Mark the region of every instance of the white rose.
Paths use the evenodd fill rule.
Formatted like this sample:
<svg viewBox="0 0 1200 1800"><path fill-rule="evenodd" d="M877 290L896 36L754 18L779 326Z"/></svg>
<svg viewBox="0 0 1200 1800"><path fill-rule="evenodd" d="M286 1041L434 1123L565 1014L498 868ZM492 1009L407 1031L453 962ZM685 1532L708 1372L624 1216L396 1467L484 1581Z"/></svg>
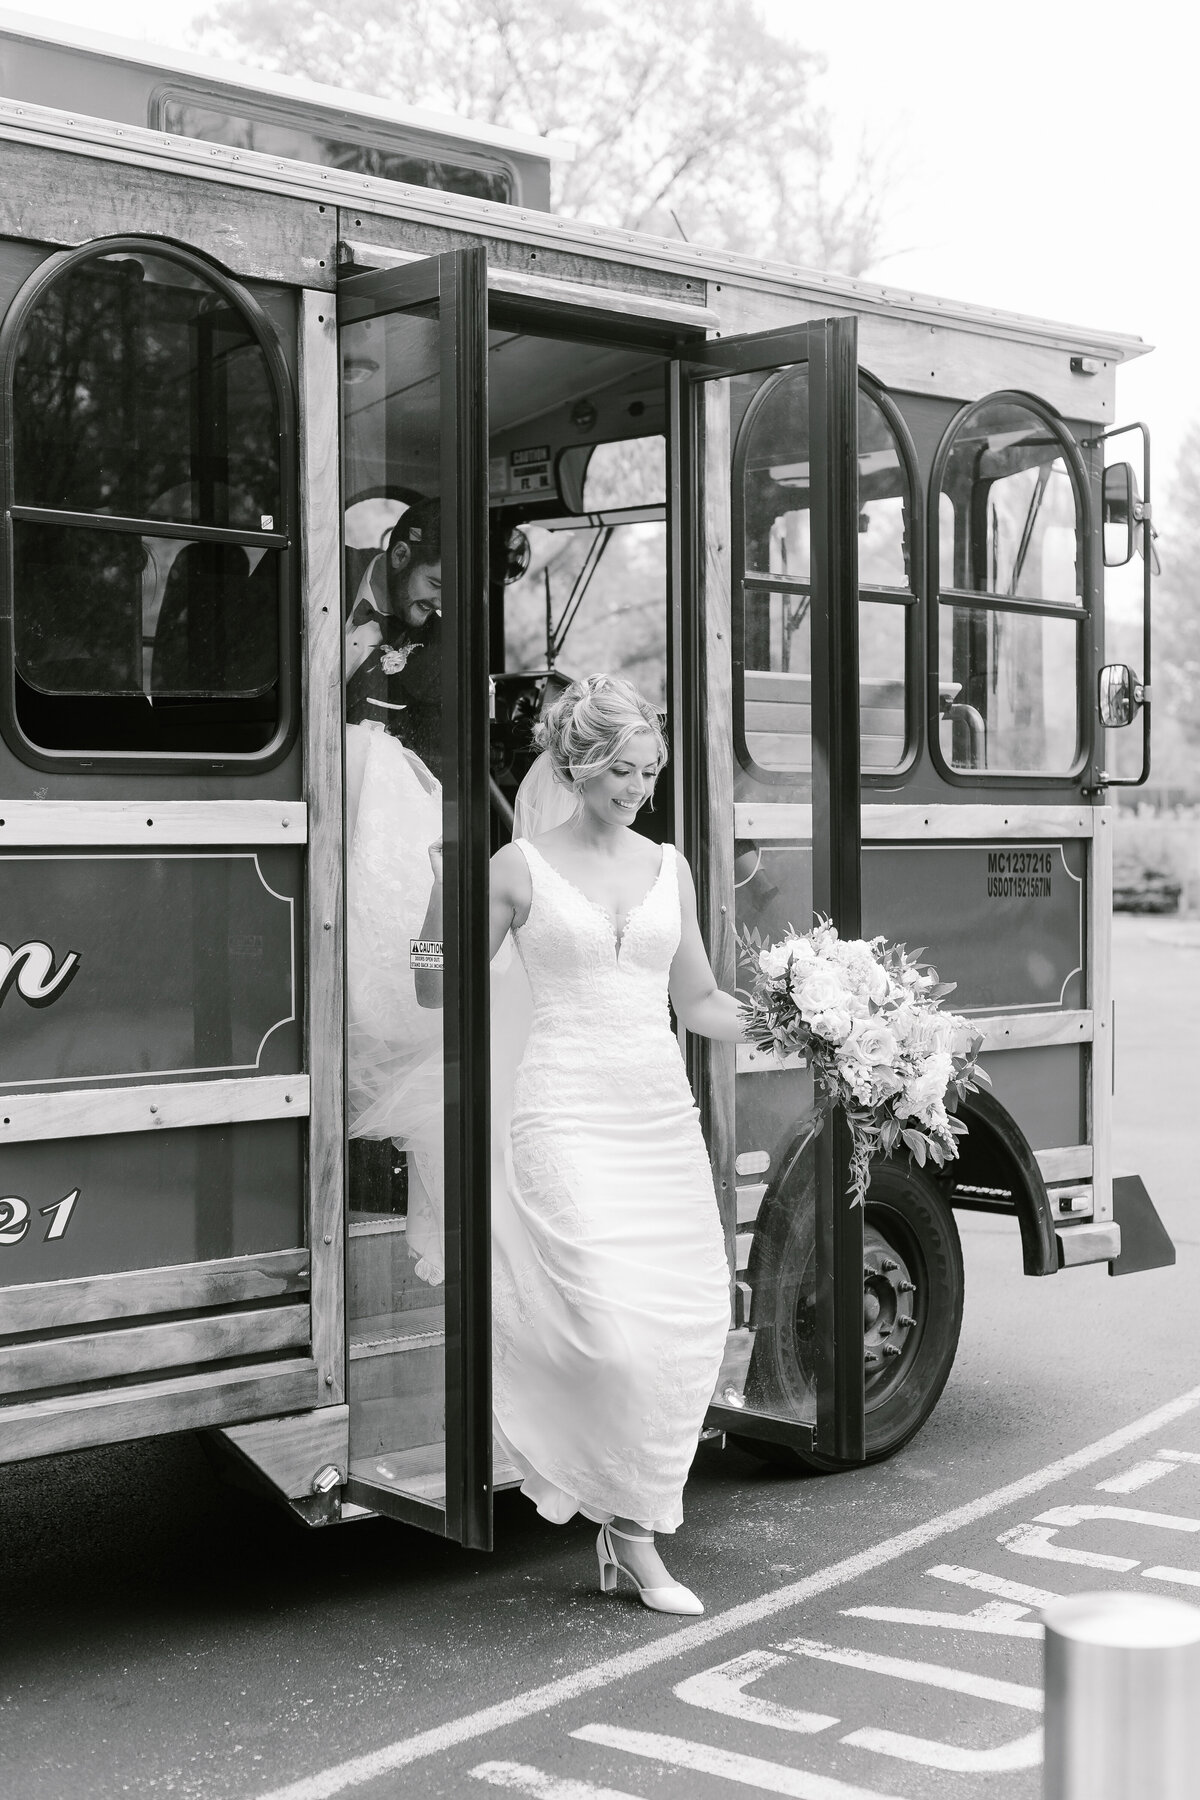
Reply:
<svg viewBox="0 0 1200 1800"><path fill-rule="evenodd" d="M786 940L779 944L768 946L761 951L758 960L760 971L769 979L776 980L786 975L792 958L792 945Z"/></svg>
<svg viewBox="0 0 1200 1800"><path fill-rule="evenodd" d="M816 1014L810 1022L814 1033L826 1041L834 1045L841 1045L850 1035L853 1022L849 1011L843 1008L833 1007Z"/></svg>
<svg viewBox="0 0 1200 1800"><path fill-rule="evenodd" d="M896 1059L899 1047L894 1033L884 1024L875 1018L857 1022L853 1029L853 1041L857 1057L868 1066L890 1066Z"/></svg>
<svg viewBox="0 0 1200 1800"><path fill-rule="evenodd" d="M908 1082L897 1108L901 1116L915 1116L923 1123L932 1127L938 1121L943 1129L945 1122L944 1100L952 1072L952 1060L946 1053L935 1053L928 1058L921 1071Z"/></svg>
<svg viewBox="0 0 1200 1800"><path fill-rule="evenodd" d="M797 970L794 975L791 988L792 997L805 1022L811 1024L816 1015L845 1006L846 988L836 969L819 961Z"/></svg>

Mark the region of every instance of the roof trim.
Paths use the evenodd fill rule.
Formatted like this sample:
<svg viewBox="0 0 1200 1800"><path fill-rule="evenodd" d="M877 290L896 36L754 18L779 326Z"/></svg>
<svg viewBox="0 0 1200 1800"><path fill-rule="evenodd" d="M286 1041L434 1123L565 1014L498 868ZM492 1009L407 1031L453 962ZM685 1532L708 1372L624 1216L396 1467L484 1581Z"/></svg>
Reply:
<svg viewBox="0 0 1200 1800"><path fill-rule="evenodd" d="M570 140L520 132L422 108L400 107L394 102L330 85L230 63L215 58L0 8L0 35L47 43L138 66L158 73L195 77L262 96L302 101L359 118L434 133L470 144L558 161L573 161L577 148Z"/></svg>
<svg viewBox="0 0 1200 1800"><path fill-rule="evenodd" d="M842 307L1077 351L1094 351L1119 364L1147 353L1152 347L1139 337L1015 313L732 252L544 213L529 208L476 199L208 143L0 98L0 139L24 139L50 148L143 166L156 166L181 174L338 205L369 208L377 214L456 226L484 237L510 239L717 282L730 282L804 298L835 311Z"/></svg>

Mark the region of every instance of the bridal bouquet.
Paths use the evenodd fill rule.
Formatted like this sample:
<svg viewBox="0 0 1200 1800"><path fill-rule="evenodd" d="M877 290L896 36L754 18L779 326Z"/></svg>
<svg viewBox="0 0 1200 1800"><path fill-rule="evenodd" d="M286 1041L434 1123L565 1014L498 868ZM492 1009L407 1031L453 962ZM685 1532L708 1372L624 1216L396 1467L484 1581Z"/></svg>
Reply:
<svg viewBox="0 0 1200 1800"><path fill-rule="evenodd" d="M884 940L842 940L833 925L821 920L809 934L790 934L775 945L748 929L740 940L743 961L755 970L750 991L742 999L742 1013L755 1049L780 1055L796 1052L812 1061L821 1118L840 1104L851 1130L851 1204L862 1205L869 1184L871 1159L903 1144L921 1167L929 1160L939 1167L958 1155L956 1139L968 1129L954 1114L957 1101L989 1078L976 1062L982 1040L965 1018L941 1010L941 1000L954 989L903 947Z"/></svg>

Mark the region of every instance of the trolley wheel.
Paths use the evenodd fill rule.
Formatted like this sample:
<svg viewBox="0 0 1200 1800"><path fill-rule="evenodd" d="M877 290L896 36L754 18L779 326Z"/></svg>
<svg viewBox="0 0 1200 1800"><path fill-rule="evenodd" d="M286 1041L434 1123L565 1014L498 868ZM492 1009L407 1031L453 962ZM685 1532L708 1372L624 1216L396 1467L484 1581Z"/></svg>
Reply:
<svg viewBox="0 0 1200 1800"><path fill-rule="evenodd" d="M952 1210L935 1182L922 1170L885 1160L873 1168L864 1219L864 1331L866 1463L879 1461L895 1453L918 1432L939 1399L953 1363L961 1328L964 1276L960 1241ZM805 1402L810 1417L814 1384L815 1197L811 1172L798 1206L779 1207L767 1223L760 1267L774 1271L774 1324L758 1332L746 1397L778 1415L781 1408L795 1416ZM760 1459L794 1469L830 1472L856 1466L822 1454L733 1434L730 1441Z"/></svg>

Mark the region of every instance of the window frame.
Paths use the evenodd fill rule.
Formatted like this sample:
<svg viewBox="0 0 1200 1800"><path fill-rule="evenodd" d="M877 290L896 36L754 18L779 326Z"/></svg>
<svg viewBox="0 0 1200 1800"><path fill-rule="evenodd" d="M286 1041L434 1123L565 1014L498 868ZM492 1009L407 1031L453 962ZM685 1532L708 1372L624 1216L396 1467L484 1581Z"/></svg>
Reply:
<svg viewBox="0 0 1200 1800"><path fill-rule="evenodd" d="M269 317L250 292L207 257L171 239L137 235L98 238L69 250L50 253L17 290L0 324L0 659L0 737L23 764L46 771L112 773L218 769L225 773L259 773L278 764L290 751L299 725L295 590L298 552L297 431L294 387L283 351ZM104 255L152 255L178 264L212 286L243 319L263 353L274 387L278 410L281 519L276 530L265 532L52 508L18 506L15 499L15 370L28 318L52 286L74 267ZM270 741L256 751L73 748L61 751L34 743L24 732L17 714L14 545L15 521L144 536L262 548L279 554L278 641L278 722Z"/></svg>
<svg viewBox="0 0 1200 1800"><path fill-rule="evenodd" d="M522 205L517 171L513 163L495 150L443 149L440 154L436 145L385 121L337 120L332 115L320 116L304 105L212 84L194 87L178 79L155 88L148 99L148 126L183 141L212 142L206 139L190 140L170 131L166 120L172 104L221 113L233 123L273 125L302 131L315 137L336 136L345 143L405 156L424 163L451 162L464 170L501 178L508 190L502 198L466 196L486 205ZM461 194L462 189L428 187L425 192ZM309 163L308 167L337 167L331 164ZM275 157L273 152L253 151L248 153Z"/></svg>
<svg viewBox="0 0 1200 1800"><path fill-rule="evenodd" d="M907 780L919 758L925 713L921 691L924 668L920 635L926 583L926 537L924 511L925 499L915 444L901 411L877 377L859 367L859 386L880 410L896 442L908 490L911 526L909 545L909 587L906 593L866 586L866 599L905 607L905 636L904 695L905 737L901 758L893 768L877 770L865 764L860 768L863 787L897 787ZM858 589L860 620L865 587L860 578Z"/></svg>
<svg viewBox="0 0 1200 1800"><path fill-rule="evenodd" d="M926 720L931 761L938 776L950 786L1010 789L1075 785L1091 761L1093 728L1090 699L1090 674L1094 660L1094 538L1090 479L1080 448L1064 417L1049 403L1032 393L1017 389L994 390L961 406L948 423L934 457L929 482L927 567L929 571L929 611ZM1018 599L942 587L940 498L946 466L962 425L976 412L993 402L1021 406L1036 417L1058 441L1072 484L1076 509L1076 539L1080 584L1080 604ZM941 618L943 605L1072 620L1077 626L1077 695L1079 738L1075 760L1063 770L974 770L955 768L941 752L939 706Z"/></svg>
<svg viewBox="0 0 1200 1800"><path fill-rule="evenodd" d="M859 770L862 787L887 788L904 784L919 758L925 709L919 693L924 664L921 651L920 626L925 580L926 541L923 486L914 442L899 408L878 379L859 366L856 395L865 396L877 406L896 442L910 506L909 589L891 589L858 583L856 603L860 610L864 602L901 606L905 611L904 687L904 742L900 760L887 770L863 764ZM811 781L811 770L763 768L753 757L745 738L745 601L746 595L744 481L748 428L768 395L797 372L795 365L780 370L755 393L741 421L731 460L731 636L733 732L736 760L745 774L762 786L806 787ZM784 586L793 592L809 585L784 580Z"/></svg>

